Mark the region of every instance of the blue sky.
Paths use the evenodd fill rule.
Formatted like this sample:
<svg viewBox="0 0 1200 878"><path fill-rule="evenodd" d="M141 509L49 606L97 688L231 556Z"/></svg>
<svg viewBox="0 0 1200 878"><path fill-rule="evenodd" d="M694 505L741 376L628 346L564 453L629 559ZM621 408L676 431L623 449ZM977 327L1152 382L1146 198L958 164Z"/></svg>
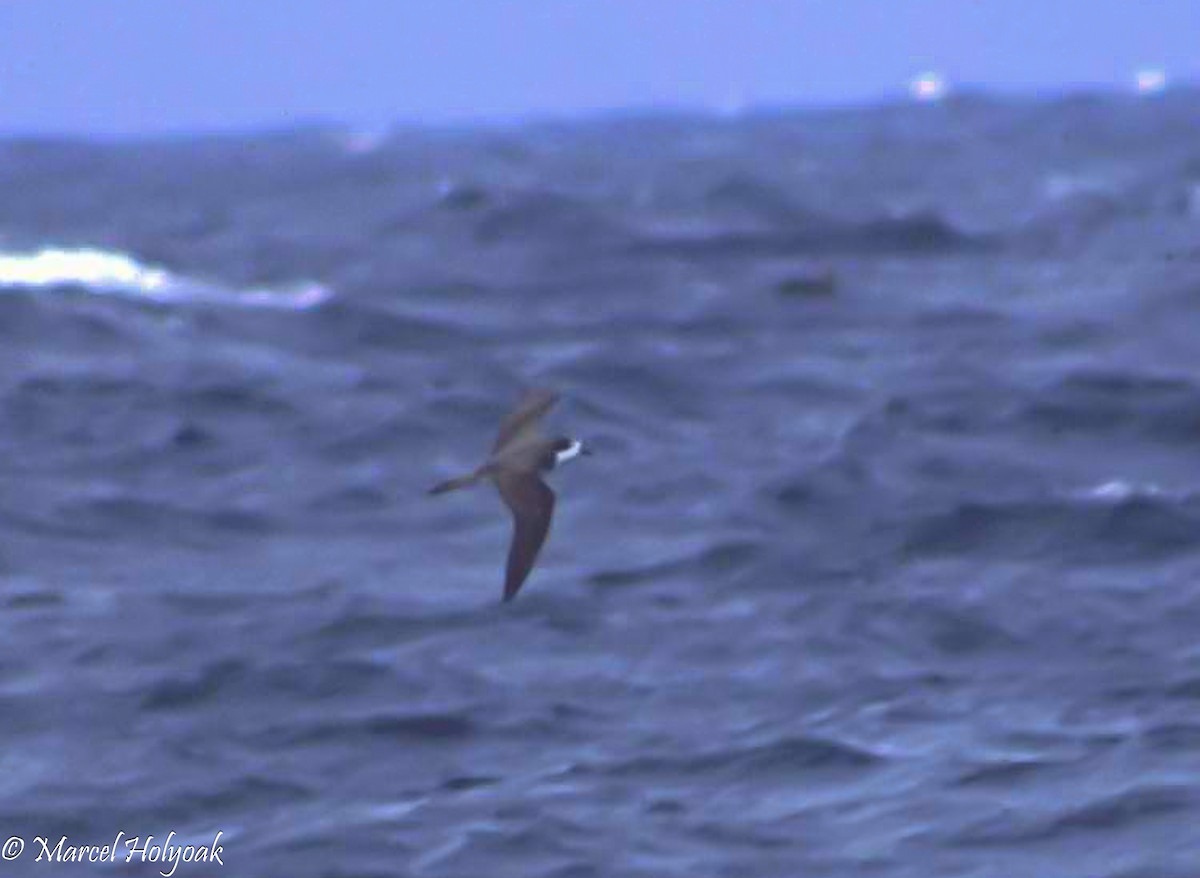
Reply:
<svg viewBox="0 0 1200 878"><path fill-rule="evenodd" d="M914 72L931 68L956 81L1010 92L1097 86L1124 88L1139 67L1162 66L1174 82L1200 79L1200 0L642 0L0 0L0 132L110 135L285 126L320 119L373 127L395 121L440 122L662 105L715 106L846 102L900 92Z"/></svg>

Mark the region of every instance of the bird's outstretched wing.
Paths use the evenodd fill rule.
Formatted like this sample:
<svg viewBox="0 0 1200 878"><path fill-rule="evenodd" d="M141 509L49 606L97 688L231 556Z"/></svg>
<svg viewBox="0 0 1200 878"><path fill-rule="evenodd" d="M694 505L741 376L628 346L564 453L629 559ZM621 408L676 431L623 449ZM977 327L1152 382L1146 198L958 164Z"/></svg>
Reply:
<svg viewBox="0 0 1200 878"><path fill-rule="evenodd" d="M536 474L507 472L497 475L494 479L502 498L511 511L514 523L512 540L507 561L503 600L509 601L516 595L528 575L547 536L555 504L555 494Z"/></svg>
<svg viewBox="0 0 1200 878"><path fill-rule="evenodd" d="M556 392L543 388L536 388L526 391L512 412L503 420L492 453L499 452L506 446L521 438L536 428L538 419L548 411L557 401L559 396Z"/></svg>

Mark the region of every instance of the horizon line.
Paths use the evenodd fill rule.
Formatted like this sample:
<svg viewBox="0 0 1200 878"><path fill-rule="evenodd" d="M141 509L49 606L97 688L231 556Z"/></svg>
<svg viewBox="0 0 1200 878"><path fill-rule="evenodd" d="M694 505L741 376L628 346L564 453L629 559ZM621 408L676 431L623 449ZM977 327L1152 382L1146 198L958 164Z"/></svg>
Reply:
<svg viewBox="0 0 1200 878"><path fill-rule="evenodd" d="M841 100L819 99L789 101L748 100L744 103L651 102L604 107L449 114L443 118L399 115L386 122L371 123L350 121L316 114L298 116L290 123L255 122L140 129L89 130L85 129L0 129L0 143L18 141L126 143L249 137L276 137L314 132L381 137L400 132L455 134L553 126L676 117L703 118L715 120L789 114L802 115L891 109L899 107L935 107L979 101L1035 103L1104 98L1151 101L1200 93L1200 78L1173 81L1160 90L1145 93L1129 86L1120 87L1114 83L1080 83L1041 87L1008 88L965 82L952 84L946 93L931 100L914 97L907 89L894 89Z"/></svg>

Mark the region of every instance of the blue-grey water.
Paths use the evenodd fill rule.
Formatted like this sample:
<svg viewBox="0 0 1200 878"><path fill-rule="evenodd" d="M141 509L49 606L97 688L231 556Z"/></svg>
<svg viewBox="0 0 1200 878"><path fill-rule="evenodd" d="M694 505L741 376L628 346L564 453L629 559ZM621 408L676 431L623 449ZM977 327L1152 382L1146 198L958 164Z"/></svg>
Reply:
<svg viewBox="0 0 1200 878"><path fill-rule="evenodd" d="M634 878L868 878L1197 878L1200 862L1200 93L1177 90L1149 100L1104 95L1015 102L973 96L939 103L713 117L655 114L475 129L362 132L318 128L273 134L98 143L11 138L0 141L0 831L27 843L0 875L149 875L160 865L35 863L36 837L102 846L121 833L203 843L222 831L224 866L179 864L178 876ZM492 489L425 497L429 485L477 465L519 390L533 384L563 392L549 426L592 443L597 453L550 475L559 509L540 563L514 604L499 604L510 520Z"/></svg>

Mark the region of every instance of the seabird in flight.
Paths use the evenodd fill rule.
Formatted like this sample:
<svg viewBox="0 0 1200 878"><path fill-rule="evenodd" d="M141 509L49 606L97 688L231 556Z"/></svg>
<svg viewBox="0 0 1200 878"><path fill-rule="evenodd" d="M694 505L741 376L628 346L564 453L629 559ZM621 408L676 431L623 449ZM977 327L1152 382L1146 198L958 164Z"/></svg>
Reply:
<svg viewBox="0 0 1200 878"><path fill-rule="evenodd" d="M506 566L503 600L508 601L515 597L529 573L548 533L555 502L555 495L542 479L539 473L551 470L581 454L592 454L579 440L563 437L550 439L542 436L538 428L539 419L558 401L558 393L545 389L531 389L525 393L515 408L503 421L490 458L472 473L440 483L428 491L434 495L470 486L487 478L495 485L513 517L513 535Z"/></svg>

